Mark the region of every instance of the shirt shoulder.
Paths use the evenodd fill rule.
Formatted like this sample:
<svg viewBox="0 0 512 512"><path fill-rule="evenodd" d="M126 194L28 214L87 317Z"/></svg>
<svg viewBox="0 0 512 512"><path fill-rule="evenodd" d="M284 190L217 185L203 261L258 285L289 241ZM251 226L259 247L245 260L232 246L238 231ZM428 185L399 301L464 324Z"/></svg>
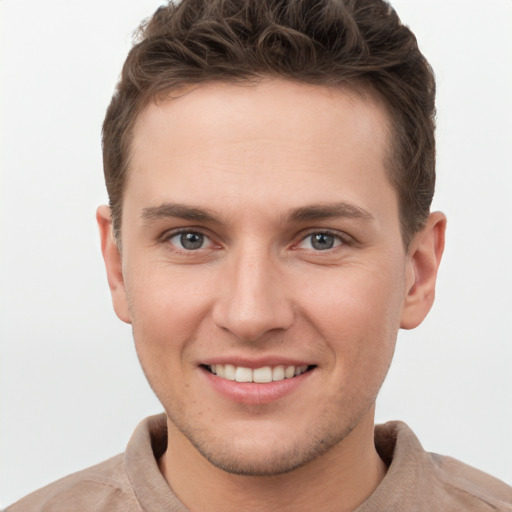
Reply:
<svg viewBox="0 0 512 512"><path fill-rule="evenodd" d="M434 475L441 485L445 493L450 494L454 502L471 503L473 508L467 510L512 512L512 488L504 482L488 474L451 457L429 453L434 469Z"/></svg>
<svg viewBox="0 0 512 512"><path fill-rule="evenodd" d="M142 510L134 492L124 468L124 455L120 454L99 464L65 477L26 496L6 509L5 512L68 512L72 510L86 510L90 512L141 512Z"/></svg>
<svg viewBox="0 0 512 512"><path fill-rule="evenodd" d="M467 511L476 512L512 512L512 488L500 480L450 457L443 456L425 451L412 431L404 422L389 422L377 426L375 432L375 445L379 454L388 467L386 476L374 492L356 512L430 512L434 511L453 512Z"/></svg>

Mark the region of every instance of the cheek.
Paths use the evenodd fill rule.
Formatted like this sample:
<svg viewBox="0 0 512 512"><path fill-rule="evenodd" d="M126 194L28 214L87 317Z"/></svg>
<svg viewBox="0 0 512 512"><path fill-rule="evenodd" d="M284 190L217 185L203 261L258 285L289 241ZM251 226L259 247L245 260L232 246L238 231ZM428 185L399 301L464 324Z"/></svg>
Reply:
<svg viewBox="0 0 512 512"><path fill-rule="evenodd" d="M166 365L177 364L182 358L183 352L191 342L195 339L208 310L208 295L202 287L195 285L195 280L188 279L185 272L172 272L168 269L158 267L149 272L139 272L135 279L127 279L126 288L135 342L141 363L148 363L153 359L157 365Z"/></svg>
<svg viewBox="0 0 512 512"><path fill-rule="evenodd" d="M381 329L388 324L398 329L399 318L404 296L404 288L402 273L378 268L371 269L352 266L352 268L338 269L315 280L315 287L308 286L308 293L305 299L306 309L319 318L323 318L322 324L342 332L348 329L363 332L367 332L374 327Z"/></svg>
<svg viewBox="0 0 512 512"><path fill-rule="evenodd" d="M310 321L322 335L334 355L338 365L346 375L361 371L381 374L380 368L387 370L393 354L397 333L399 328L400 316L403 300L403 280L400 273L377 267L373 270L353 267L349 269L338 269L337 275L326 277L325 281L317 281L315 291L309 295L305 309Z"/></svg>
<svg viewBox="0 0 512 512"><path fill-rule="evenodd" d="M180 410L191 398L183 387L187 372L191 369L188 351L198 337L198 332L201 326L204 309L198 297L189 291L183 292L178 280L153 275L146 279L137 281L137 285L132 288L128 287L130 309L132 321L133 336L136 350L141 366L152 389L167 409Z"/></svg>
<svg viewBox="0 0 512 512"><path fill-rule="evenodd" d="M137 265L133 274L129 273L126 282L126 286L130 309L136 320L151 324L171 323L176 329L186 328L189 324L193 324L194 318L201 311L208 300L208 294L204 285L205 281L201 276L201 272L195 271L195 267L189 267L184 269L171 266L167 263L156 261Z"/></svg>

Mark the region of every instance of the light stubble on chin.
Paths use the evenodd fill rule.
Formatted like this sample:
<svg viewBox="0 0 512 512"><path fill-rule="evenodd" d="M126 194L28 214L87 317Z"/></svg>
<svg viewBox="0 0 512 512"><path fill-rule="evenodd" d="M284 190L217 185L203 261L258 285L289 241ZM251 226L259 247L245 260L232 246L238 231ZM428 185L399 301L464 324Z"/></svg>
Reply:
<svg viewBox="0 0 512 512"><path fill-rule="evenodd" d="M363 414L349 426L342 426L343 421L338 422L337 429L327 428L325 423L312 431L304 432L291 446L284 443L277 447L268 448L265 453L263 449L253 446L246 449L237 445L236 440L228 436L223 441L207 439L208 434L190 426L189 422L180 420L180 414L169 414L170 411L166 414L176 428L207 461L217 468L233 475L263 477L274 477L292 472L322 456L339 443L344 440L357 425Z"/></svg>

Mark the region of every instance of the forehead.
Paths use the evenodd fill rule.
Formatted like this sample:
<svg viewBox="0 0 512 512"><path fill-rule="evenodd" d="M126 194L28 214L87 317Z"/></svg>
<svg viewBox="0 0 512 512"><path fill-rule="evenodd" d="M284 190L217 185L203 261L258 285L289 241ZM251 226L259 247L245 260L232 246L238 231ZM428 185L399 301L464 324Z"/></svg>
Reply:
<svg viewBox="0 0 512 512"><path fill-rule="evenodd" d="M184 86L160 96L144 108L136 121L134 129L134 146L147 143L147 135L154 140L161 131L158 124L169 127L172 122L180 132L182 141L186 139L192 145L208 134L235 142L243 138L258 137L263 128L268 135L288 134L290 139L302 139L309 143L322 141L325 145L330 144L343 145L345 137L343 131L345 118L350 117L350 131L371 133L376 148L387 146L390 123L384 106L379 97L364 86L356 89L347 85L334 87L314 85L280 79L267 78L261 81L233 83L219 82L208 82L204 84ZM236 132L231 130L234 124L239 128ZM201 133L196 129L201 125Z"/></svg>
<svg viewBox="0 0 512 512"><path fill-rule="evenodd" d="M356 92L348 88L318 86L274 79L269 79L258 83L248 84L209 83L185 88L147 106L138 119L134 129L132 152L125 199L135 192L147 202L183 201L187 194L196 202L208 202L211 207L227 205L219 196L231 198L233 207L261 203L267 206L270 197L276 205L300 207L303 202L335 202L341 192L344 200L363 203L377 193L379 185L390 188L386 170L389 142L389 120L385 109L372 95Z"/></svg>

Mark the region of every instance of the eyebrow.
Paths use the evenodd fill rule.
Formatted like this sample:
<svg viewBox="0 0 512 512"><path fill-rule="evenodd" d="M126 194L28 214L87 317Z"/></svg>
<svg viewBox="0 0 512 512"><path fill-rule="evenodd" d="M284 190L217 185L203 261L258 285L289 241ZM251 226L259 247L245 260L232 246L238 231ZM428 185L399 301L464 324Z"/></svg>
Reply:
<svg viewBox="0 0 512 512"><path fill-rule="evenodd" d="M207 210L193 207L179 203L170 202L154 207L147 207L143 209L141 217L146 222L153 220L167 218L179 218L185 220L200 222L210 222L214 223L218 222L215 216Z"/></svg>
<svg viewBox="0 0 512 512"><path fill-rule="evenodd" d="M332 218L344 218L357 219L369 222L375 220L373 215L367 211L357 206L343 202L336 203L313 205L297 208L288 213L285 217L285 222L299 223Z"/></svg>
<svg viewBox="0 0 512 512"><path fill-rule="evenodd" d="M369 222L374 220L373 215L358 206L343 202L334 203L310 205L294 209L287 213L283 218L283 223L296 223L307 222L332 218L343 218L358 219ZM168 218L178 218L191 221L199 222L220 223L218 219L212 212L208 210L190 206L181 203L167 202L157 206L143 208L141 217L146 223L154 220Z"/></svg>

